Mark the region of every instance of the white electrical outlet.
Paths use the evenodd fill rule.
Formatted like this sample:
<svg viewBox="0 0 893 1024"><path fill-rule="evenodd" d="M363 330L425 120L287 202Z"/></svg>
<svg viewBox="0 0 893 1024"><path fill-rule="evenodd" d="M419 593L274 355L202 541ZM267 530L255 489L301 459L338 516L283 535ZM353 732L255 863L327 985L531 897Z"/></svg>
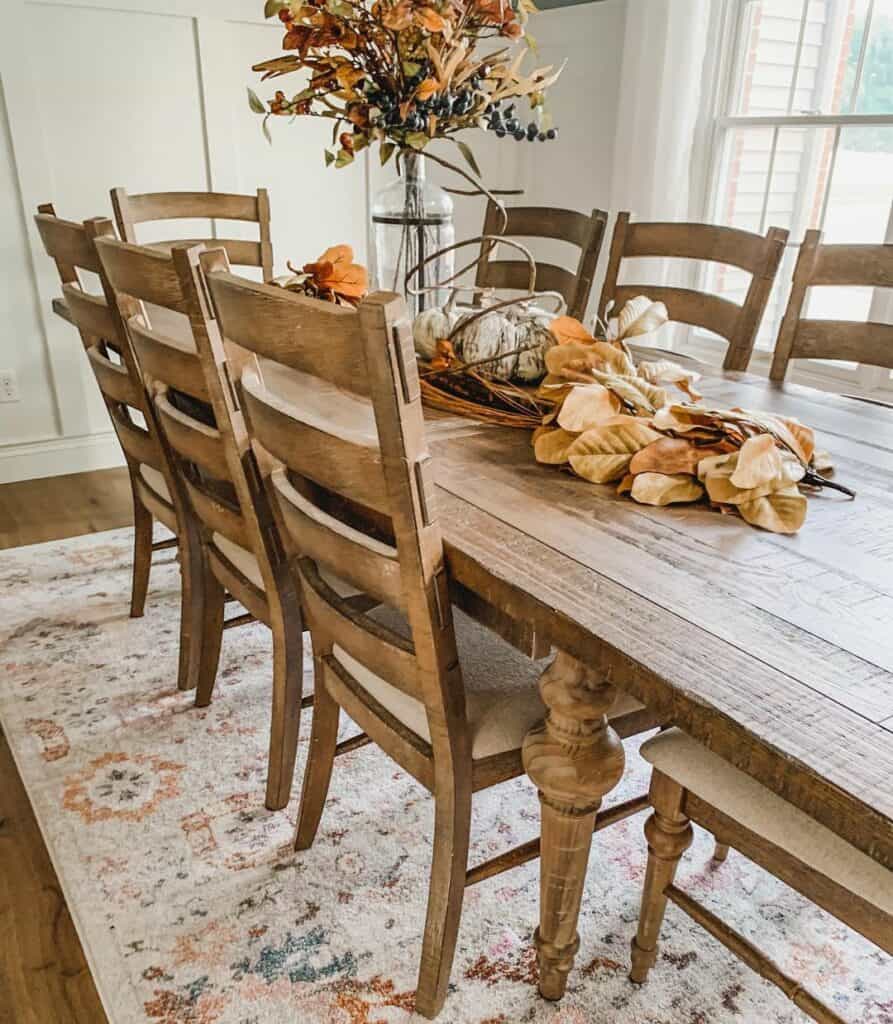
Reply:
<svg viewBox="0 0 893 1024"><path fill-rule="evenodd" d="M0 403L12 403L20 401L20 396L17 375L14 370L0 370Z"/></svg>

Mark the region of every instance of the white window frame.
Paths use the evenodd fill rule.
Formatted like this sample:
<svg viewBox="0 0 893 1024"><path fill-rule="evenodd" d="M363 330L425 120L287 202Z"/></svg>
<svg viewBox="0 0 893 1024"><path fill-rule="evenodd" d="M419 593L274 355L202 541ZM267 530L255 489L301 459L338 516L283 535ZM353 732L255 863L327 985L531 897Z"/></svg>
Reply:
<svg viewBox="0 0 893 1024"><path fill-rule="evenodd" d="M736 128L766 127L775 129L767 181L761 232L768 230L766 207L771 186L773 160L780 129L795 126L836 128L819 228L824 224L842 128L872 125L893 127L893 115L856 114L790 113L783 115L743 115L731 113L737 97L735 91L742 78L740 63L746 57L741 35L749 24L748 7L754 0L721 0L716 5L710 35L710 44L716 56L702 116L704 128L695 149L695 161L700 150L701 177L700 216L705 222L714 219L715 203L722 176L725 141ZM792 362L788 379L815 387L840 392L849 389L864 395L877 395L888 399L893 393L893 382L887 369L861 365L856 370L804 360ZM725 346L720 340L704 332L691 330L685 344L686 350L707 362L721 362ZM893 297L878 288L872 301L869 316L872 320L893 323ZM803 0L803 18L790 90L789 110L794 99L803 44L809 0ZM875 0L868 0L867 21L854 88L856 95L869 39ZM772 351L755 350L749 368L751 372L767 375L772 358ZM802 240L803 230L794 229L788 243L789 248L797 250ZM893 208L892 204L884 241L893 243Z"/></svg>

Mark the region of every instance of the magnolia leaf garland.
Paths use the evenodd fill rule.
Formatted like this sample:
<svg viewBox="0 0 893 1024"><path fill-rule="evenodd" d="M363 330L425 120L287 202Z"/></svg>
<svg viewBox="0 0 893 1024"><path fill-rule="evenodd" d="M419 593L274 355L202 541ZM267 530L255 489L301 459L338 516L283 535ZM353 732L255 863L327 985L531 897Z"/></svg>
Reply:
<svg viewBox="0 0 893 1024"><path fill-rule="evenodd" d="M701 397L693 387L700 375L666 359L635 364L626 346L627 339L641 339L668 321L666 308L642 295L628 302L616 317L609 320L605 339L596 340L577 319L563 315L550 324L555 343L545 354L546 375L536 394L553 405L532 437L536 461L565 468L593 484L617 484L617 491L644 505L661 506L707 501L715 509L736 514L754 526L776 533L795 534L805 521L807 501L797 485L836 487L853 497L852 492L827 481L834 469L827 452L816 452L813 430L794 419L746 409L719 409L695 404ZM674 404L665 388L678 387L691 401Z"/></svg>

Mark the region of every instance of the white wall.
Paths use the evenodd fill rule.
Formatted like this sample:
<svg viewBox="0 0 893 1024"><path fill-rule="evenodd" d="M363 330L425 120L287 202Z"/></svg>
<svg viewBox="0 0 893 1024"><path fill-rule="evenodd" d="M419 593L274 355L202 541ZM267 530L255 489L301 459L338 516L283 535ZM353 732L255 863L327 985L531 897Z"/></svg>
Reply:
<svg viewBox="0 0 893 1024"><path fill-rule="evenodd" d="M38 203L52 201L61 216L78 220L111 213L107 191L118 184L133 192L184 189L249 192L260 186L270 189L277 270L290 258L304 263L335 242L349 241L366 260L367 193L389 175L363 161L341 171L324 168L322 149L329 139L326 125L308 120L272 123L274 146L262 139L259 119L248 110L245 89L255 78L249 65L278 52L282 30L263 22L259 0L5 0L4 30L0 44L0 254L0 370L16 370L22 401L0 405L0 482L120 464L121 456L74 330L51 313L50 302L59 289L55 268L44 254L31 219ZM540 44L536 64L569 61L551 104L561 139L551 144L527 144L480 135L473 145L488 184L526 189L519 201L583 208L610 208L612 156L626 0L607 0L537 15L534 32ZM457 198L457 238L479 232L483 201ZM164 224L147 226L142 238L172 237Z"/></svg>

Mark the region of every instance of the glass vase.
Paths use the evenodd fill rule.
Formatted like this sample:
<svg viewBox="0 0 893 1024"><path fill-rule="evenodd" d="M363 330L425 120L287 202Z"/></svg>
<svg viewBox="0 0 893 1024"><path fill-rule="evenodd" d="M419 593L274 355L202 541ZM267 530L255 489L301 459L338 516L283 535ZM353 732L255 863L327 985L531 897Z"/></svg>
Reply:
<svg viewBox="0 0 893 1024"><path fill-rule="evenodd" d="M446 303L450 293L447 289L424 290L450 278L454 271L454 252L445 253L422 267L423 260L454 244L453 201L442 188L426 180L423 155L405 150L401 162L401 177L390 183L375 196L372 207L373 261L373 288L395 292L405 296L410 314L414 317L425 308Z"/></svg>

